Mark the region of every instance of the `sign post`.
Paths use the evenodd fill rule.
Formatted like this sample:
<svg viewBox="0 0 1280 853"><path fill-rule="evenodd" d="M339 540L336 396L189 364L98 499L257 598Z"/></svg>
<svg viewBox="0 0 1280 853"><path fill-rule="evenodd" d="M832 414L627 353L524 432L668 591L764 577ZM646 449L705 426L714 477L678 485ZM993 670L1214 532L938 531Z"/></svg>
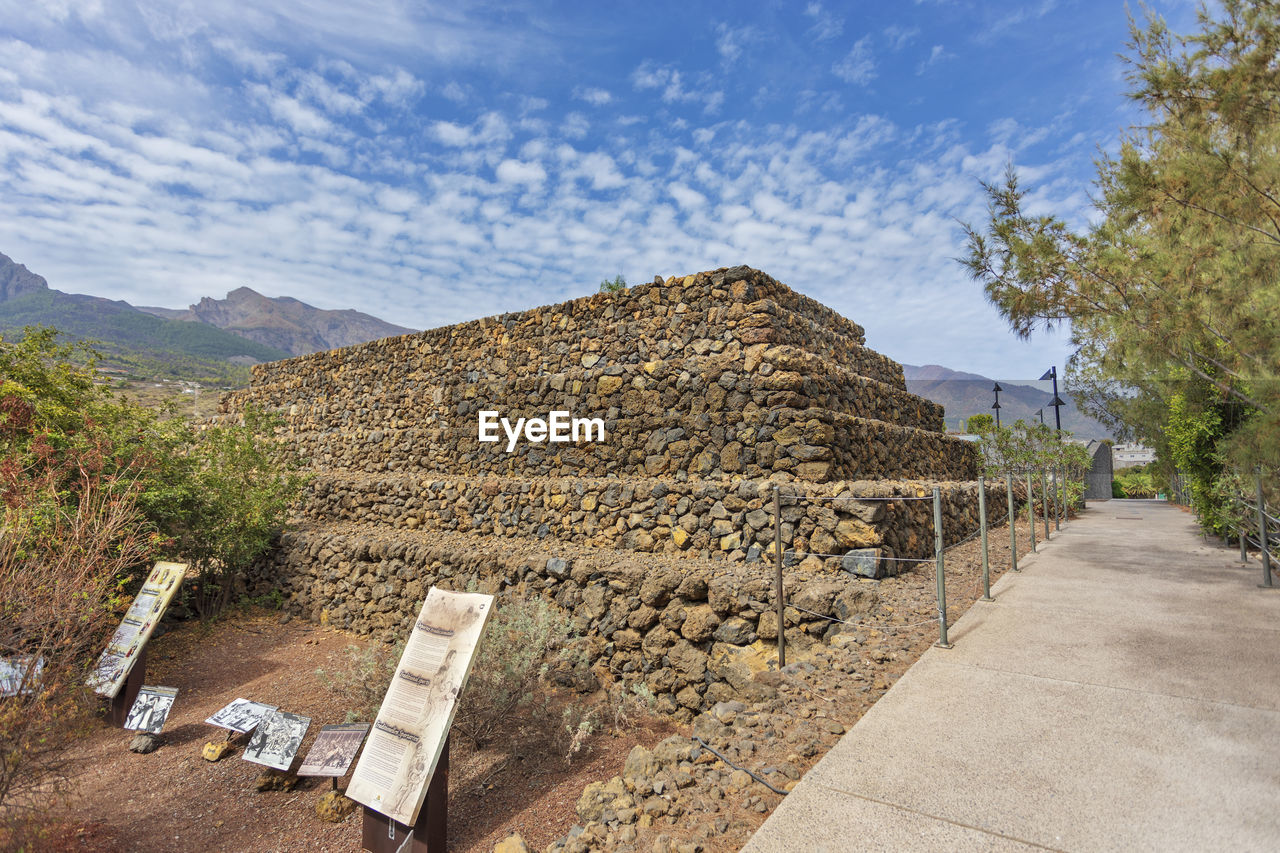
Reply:
<svg viewBox="0 0 1280 853"><path fill-rule="evenodd" d="M362 847L374 853L447 853L447 817L449 741L448 737L428 789L425 801L414 824L408 827L367 806L363 806Z"/></svg>
<svg viewBox="0 0 1280 853"><path fill-rule="evenodd" d="M366 849L379 853L386 851L442 852L447 842L447 771L449 730L479 642L492 608L492 595L451 592L432 587L413 626L345 795L365 806L363 833Z"/></svg>

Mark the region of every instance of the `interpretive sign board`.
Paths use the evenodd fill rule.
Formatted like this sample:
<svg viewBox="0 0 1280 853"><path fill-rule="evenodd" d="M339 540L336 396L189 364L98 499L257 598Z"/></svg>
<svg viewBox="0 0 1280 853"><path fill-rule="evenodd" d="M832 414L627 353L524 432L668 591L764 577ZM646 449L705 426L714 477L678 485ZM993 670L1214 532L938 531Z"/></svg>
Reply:
<svg viewBox="0 0 1280 853"><path fill-rule="evenodd" d="M446 739L456 708L456 700L469 674L475 650L492 608L492 595L450 592L432 587L413 627L347 791L347 796L403 824L414 825Z"/></svg>
<svg viewBox="0 0 1280 853"><path fill-rule="evenodd" d="M163 614L180 587L187 565L177 563L157 562L99 659L87 683L101 695L113 699L120 690Z"/></svg>
<svg viewBox="0 0 1280 853"><path fill-rule="evenodd" d="M326 776L341 777L346 773L359 751L370 728L369 723L325 725L318 734L297 772L298 776Z"/></svg>
<svg viewBox="0 0 1280 853"><path fill-rule="evenodd" d="M288 770L298 751L311 721L310 717L270 709L263 714L254 734L242 755L243 759L279 770Z"/></svg>
<svg viewBox="0 0 1280 853"><path fill-rule="evenodd" d="M238 733L248 733L258 726L261 719L267 711L276 710L276 706L255 702L241 698L237 698L205 720L206 723L225 728Z"/></svg>
<svg viewBox="0 0 1280 853"><path fill-rule="evenodd" d="M32 693L39 684L44 665L44 657L37 658L32 669L31 655L8 658L0 658L0 698Z"/></svg>
<svg viewBox="0 0 1280 853"><path fill-rule="evenodd" d="M143 685L140 690L124 721L122 729L135 730L156 734L160 733L178 692L177 688Z"/></svg>

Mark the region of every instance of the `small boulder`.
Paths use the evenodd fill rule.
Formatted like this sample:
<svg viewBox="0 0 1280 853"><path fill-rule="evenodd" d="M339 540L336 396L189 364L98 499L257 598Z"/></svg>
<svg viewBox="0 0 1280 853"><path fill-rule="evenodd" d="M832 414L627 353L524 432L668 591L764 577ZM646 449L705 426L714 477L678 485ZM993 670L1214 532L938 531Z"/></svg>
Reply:
<svg viewBox="0 0 1280 853"><path fill-rule="evenodd" d="M215 762L220 760L233 752L234 748L233 744L228 740L221 741L211 741L206 743L201 750L201 755L206 761Z"/></svg>
<svg viewBox="0 0 1280 853"><path fill-rule="evenodd" d="M530 849L524 839L518 832L511 833L511 835L497 843L493 849L492 853L529 853Z"/></svg>
<svg viewBox="0 0 1280 853"><path fill-rule="evenodd" d="M157 750L164 740L158 735L146 732L139 732L132 740L129 745L129 750L136 753L143 754L148 754Z"/></svg>
<svg viewBox="0 0 1280 853"><path fill-rule="evenodd" d="M316 803L316 814L320 820L331 823L340 823L359 807L357 802L345 796L341 791L331 790L323 795Z"/></svg>
<svg viewBox="0 0 1280 853"><path fill-rule="evenodd" d="M256 790L260 792L277 791L290 791L299 783L299 778L296 774L269 769L259 775L255 781Z"/></svg>
<svg viewBox="0 0 1280 853"><path fill-rule="evenodd" d="M623 777L627 779L633 779L641 777L652 777L658 772L660 765L657 759L649 749L640 745L635 745L624 763Z"/></svg>
<svg viewBox="0 0 1280 853"><path fill-rule="evenodd" d="M720 623L720 619L708 605L700 605L689 609L680 631L683 637L693 642L700 642L710 638Z"/></svg>

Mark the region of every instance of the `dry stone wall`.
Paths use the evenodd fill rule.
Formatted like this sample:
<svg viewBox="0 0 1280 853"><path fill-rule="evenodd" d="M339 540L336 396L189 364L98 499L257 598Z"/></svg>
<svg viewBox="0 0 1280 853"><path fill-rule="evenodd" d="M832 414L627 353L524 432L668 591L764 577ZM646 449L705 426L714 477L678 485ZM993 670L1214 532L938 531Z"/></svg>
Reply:
<svg viewBox="0 0 1280 853"><path fill-rule="evenodd" d="M681 559L600 547L581 534L538 539L518 534L523 499L567 497L560 515L577 519L588 511L570 509L601 493L589 483L581 490L512 493L464 491L457 482L426 485L472 525L468 534L408 523L422 511L403 482L381 480L382 504L350 507L358 522L307 522L285 535L271 562L258 567L253 589L282 588L291 612L328 624L398 640L408 631L431 585L452 589L477 589L506 596L546 595L573 617L576 633L573 663L562 664L555 675L564 684L592 690L603 677L644 681L667 711L683 714L749 689L754 661L777 636L770 544L737 561L695 545ZM932 501L918 499L924 487L863 484L857 500L846 491L840 501L816 500L794 487L783 487L784 587L788 605L784 613L789 645L801 649L844 630L842 623L865 619L879 604L874 577L891 567L888 548L850 550L844 559L807 555L824 531L832 542L874 529L907 530L911 539L932 543ZM700 521L694 543L708 543L723 513L761 514L749 482L705 485L678 494ZM953 542L976 527L976 484L944 484L944 529ZM634 506L665 498L659 483L614 483L601 495L617 514L628 497ZM1004 493L991 485L987 503L996 506ZM758 529L772 535L772 513L764 513L768 522ZM470 514L486 502L495 512Z"/></svg>
<svg viewBox="0 0 1280 853"><path fill-rule="evenodd" d="M252 386L223 400L228 414L252 404L283 415L282 434L315 474L296 510L297 523L251 580L255 591L281 587L291 612L354 630L397 636L407 629L430 585L550 596L575 617L580 666L558 676L583 687L600 678L644 679L669 709L684 713L743 688L743 657L778 636L771 591L775 542L772 489L782 490L781 539L789 601L785 622L801 644L819 640L875 607L875 580L912 560L933 556L932 487L944 492L944 536L953 541L977 528L976 456L972 446L943 434L941 407L906 392L900 365L864 347L863 328L754 269L740 267L709 272L253 368ZM554 409L604 421L605 440L592 443L481 443L477 434L479 411L495 411L505 418L544 417Z"/></svg>

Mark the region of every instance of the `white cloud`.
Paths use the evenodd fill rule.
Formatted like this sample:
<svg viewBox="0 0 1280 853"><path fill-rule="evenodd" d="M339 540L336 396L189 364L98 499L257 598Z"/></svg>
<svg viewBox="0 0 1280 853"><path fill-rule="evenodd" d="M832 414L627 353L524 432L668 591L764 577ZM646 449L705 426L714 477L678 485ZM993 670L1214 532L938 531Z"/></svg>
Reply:
<svg viewBox="0 0 1280 853"><path fill-rule="evenodd" d="M276 120L286 123L297 133L303 135L326 135L334 129L332 123L318 112L297 100L282 93L274 91L261 84L250 84L247 89L253 97L264 104Z"/></svg>
<svg viewBox="0 0 1280 853"><path fill-rule="evenodd" d="M886 47L897 52L913 41L921 32L919 28L914 26L908 27L892 25L884 29L883 33Z"/></svg>
<svg viewBox="0 0 1280 853"><path fill-rule="evenodd" d="M561 128L561 132L566 138L573 139L581 139L585 137L590 129L590 122L582 113L570 112L565 118Z"/></svg>
<svg viewBox="0 0 1280 853"><path fill-rule="evenodd" d="M832 72L838 77L846 82L861 86L866 86L877 76L875 60L872 53L870 36L865 36L856 42L848 54L832 66Z"/></svg>
<svg viewBox="0 0 1280 853"><path fill-rule="evenodd" d="M577 99L582 100L591 105L596 107L607 105L613 101L613 96L608 90L596 87L576 87L573 91L573 97Z"/></svg>
<svg viewBox="0 0 1280 853"><path fill-rule="evenodd" d="M708 87L701 88L697 87L687 88L685 78L680 71L669 65L658 65L647 59L634 70L631 76L633 84L637 90L661 90L661 100L668 104L691 103L701 103L706 114L715 114L724 102L724 92Z"/></svg>
<svg viewBox="0 0 1280 853"><path fill-rule="evenodd" d="M440 94L448 100L461 104L467 102L467 96L465 91L458 83L451 81L440 90Z"/></svg>
<svg viewBox="0 0 1280 853"><path fill-rule="evenodd" d="M537 163L506 159L499 164L496 170L496 175L499 181L505 184L518 184L530 186L540 185L546 180L547 174L544 168Z"/></svg>
<svg viewBox="0 0 1280 853"><path fill-rule="evenodd" d="M686 210L701 209L707 205L707 197L680 182L674 182L668 185L668 192L681 208Z"/></svg>
<svg viewBox="0 0 1280 853"><path fill-rule="evenodd" d="M954 54L948 53L942 45L934 45L931 49L929 56L917 66L917 75L921 75L930 68L939 63L948 59L954 58Z"/></svg>
<svg viewBox="0 0 1280 853"><path fill-rule="evenodd" d="M844 19L829 12L816 2L811 2L806 6L804 14L813 19L813 23L808 31L816 41L824 41L836 38L843 33Z"/></svg>
<svg viewBox="0 0 1280 853"><path fill-rule="evenodd" d="M1035 155L1038 140L1071 138L1071 132L1018 119L911 126L844 108L836 94L775 85L774 106L755 115L743 99L760 81L725 81L705 69L732 58L745 67L749 42L727 28L702 66L652 59L633 69L628 97L535 74L504 88L465 70L465 48L449 68L407 63L391 42L386 51L316 50L310 40L350 18L323 0L316 0L320 21L289 41L228 30L224 0L209 0L216 13L207 29L159 28L174 44L160 51L37 46L0 37L0 249L49 277L53 286L149 304L180 305L245 284L328 307L352 307L350 281L367 282L356 307L407 325L429 326L589 293L603 275L621 271L630 281L748 262L869 326L872 345L903 361L946 361L941 353L977 351L969 330L1001 325L952 259L961 252L956 219L980 222L986 213L976 179L998 177L1011 155L1030 163L1036 209L1086 203L1055 153ZM849 83L866 86L878 72L868 35L831 69ZM263 16L264 34L301 14L301 0L282 0L282 7L244 13ZM837 51L817 27L827 12L815 2L806 7L809 49ZM389 17L416 27L427 17L455 12L399 7ZM126 7L115 7L102 26L127 26ZM1012 351L991 343L980 350L1007 364ZM583 77L623 91L627 78ZM625 100L625 111L591 112Z"/></svg>
<svg viewBox="0 0 1280 853"><path fill-rule="evenodd" d="M727 64L735 62L742 54L744 49L751 44L761 39L760 33L752 26L733 27L722 23L716 26L716 48L722 59Z"/></svg>

